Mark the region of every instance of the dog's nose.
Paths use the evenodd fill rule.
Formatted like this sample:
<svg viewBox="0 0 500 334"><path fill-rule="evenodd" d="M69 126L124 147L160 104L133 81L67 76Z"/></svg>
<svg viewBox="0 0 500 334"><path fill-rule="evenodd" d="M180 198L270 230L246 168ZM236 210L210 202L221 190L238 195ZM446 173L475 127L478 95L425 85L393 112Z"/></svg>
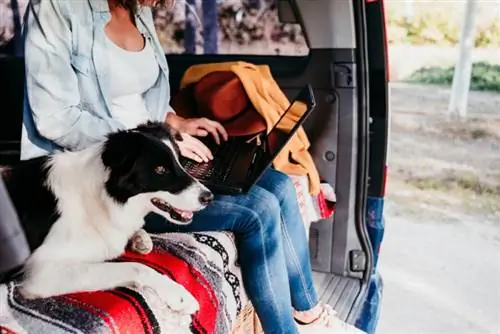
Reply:
<svg viewBox="0 0 500 334"><path fill-rule="evenodd" d="M204 191L200 194L199 199L200 203L204 205L207 205L211 203L214 199L214 195L209 191Z"/></svg>

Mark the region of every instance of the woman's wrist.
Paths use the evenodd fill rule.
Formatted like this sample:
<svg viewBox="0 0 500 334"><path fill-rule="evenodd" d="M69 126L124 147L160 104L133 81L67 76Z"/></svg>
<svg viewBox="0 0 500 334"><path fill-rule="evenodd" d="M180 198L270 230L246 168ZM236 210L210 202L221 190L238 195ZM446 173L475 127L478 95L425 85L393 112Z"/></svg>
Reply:
<svg viewBox="0 0 500 334"><path fill-rule="evenodd" d="M171 127L177 130L180 128L181 124L184 120L185 119L181 117L172 112L169 112L166 117L166 123Z"/></svg>

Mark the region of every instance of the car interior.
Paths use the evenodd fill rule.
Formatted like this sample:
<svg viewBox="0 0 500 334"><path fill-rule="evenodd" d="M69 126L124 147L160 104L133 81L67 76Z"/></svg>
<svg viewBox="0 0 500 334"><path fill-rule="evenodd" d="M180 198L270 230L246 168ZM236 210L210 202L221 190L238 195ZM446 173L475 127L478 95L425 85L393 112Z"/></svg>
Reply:
<svg viewBox="0 0 500 334"><path fill-rule="evenodd" d="M228 54L220 52L216 54L170 53L166 50L169 65L172 94L179 90L179 84L185 71L192 65L240 60L269 66L275 79L288 98L292 99L305 84L311 84L314 91L317 107L307 120L304 126L311 143L310 151L322 178L332 186L336 193L337 199L334 217L310 224L309 241L315 281L321 299L333 306L341 318L351 323L355 322L367 292L367 288L373 267L373 253L365 222L367 196L379 193L383 183L380 178L385 161L374 159L370 153L379 146L385 149L385 141L372 141L372 132L380 130L382 138L386 138L387 118L385 113L374 114L370 107L377 100L376 94L385 96L384 85L377 89L376 81L372 82L368 76L374 74L374 79L382 81L384 54L379 46L384 43L367 28L371 26L380 29L380 17L371 21L366 18L370 10L364 0L344 1L318 0L276 0L280 22L301 27L307 45L307 53L296 55L278 55L270 50L267 54ZM19 160L24 82L23 58L12 54L15 46L11 43L0 48L0 165L12 164ZM368 61L367 51L372 49L376 50L373 60Z"/></svg>

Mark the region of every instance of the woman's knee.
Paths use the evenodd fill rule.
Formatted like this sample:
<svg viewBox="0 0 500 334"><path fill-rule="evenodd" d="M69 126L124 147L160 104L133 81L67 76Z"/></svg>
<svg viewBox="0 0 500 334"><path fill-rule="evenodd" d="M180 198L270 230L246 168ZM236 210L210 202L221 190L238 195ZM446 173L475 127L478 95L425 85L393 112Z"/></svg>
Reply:
<svg viewBox="0 0 500 334"><path fill-rule="evenodd" d="M276 196L265 189L257 186L254 186L248 195L251 196L251 205L246 206L251 212L247 218L248 223L252 225L253 228L257 227L269 236L269 234L278 234L281 216L281 209L279 201Z"/></svg>
<svg viewBox="0 0 500 334"><path fill-rule="evenodd" d="M263 188L274 195L280 203L290 200L296 200L297 196L296 193L296 189L291 177L279 171L273 169L269 169L264 176L259 184Z"/></svg>

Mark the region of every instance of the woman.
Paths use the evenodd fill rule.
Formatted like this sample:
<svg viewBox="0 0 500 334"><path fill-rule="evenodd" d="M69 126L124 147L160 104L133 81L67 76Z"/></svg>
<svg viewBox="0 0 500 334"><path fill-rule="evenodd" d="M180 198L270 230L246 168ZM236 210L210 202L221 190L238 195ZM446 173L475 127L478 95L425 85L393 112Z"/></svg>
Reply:
<svg viewBox="0 0 500 334"><path fill-rule="evenodd" d="M227 139L227 133L219 123L205 119L184 119L176 115L169 105L170 94L167 62L155 31L151 9L160 1L150 0L91 0L79 1L37 0L31 2L25 27L25 40L27 93L25 101L22 143L22 158L26 159L62 149L79 150L104 138L106 134L120 129L131 128L147 120L165 121L183 134L184 140L179 143L182 155L198 161L207 161L212 158L210 150L194 137L212 135L217 142ZM185 231L230 230L236 235L245 287L260 319L265 333L320 332L325 329L339 328L338 332L347 333L349 328L334 316L331 308L319 303L313 284L305 230L301 221L293 185L287 176L270 169L249 194L237 196L217 196L215 203L195 216L191 225L182 228L162 222L149 221L147 226L150 231L180 230Z"/></svg>

